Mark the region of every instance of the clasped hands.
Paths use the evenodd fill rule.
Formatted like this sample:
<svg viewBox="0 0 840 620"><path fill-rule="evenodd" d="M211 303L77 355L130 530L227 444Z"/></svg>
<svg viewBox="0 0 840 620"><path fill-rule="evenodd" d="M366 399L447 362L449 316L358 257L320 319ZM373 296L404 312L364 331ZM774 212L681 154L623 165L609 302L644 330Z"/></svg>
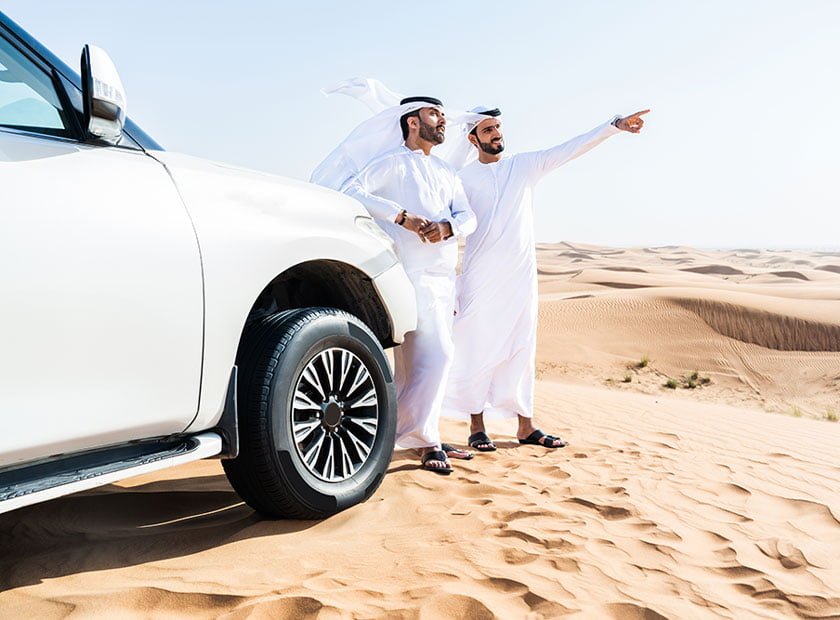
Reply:
<svg viewBox="0 0 840 620"><path fill-rule="evenodd" d="M422 242L427 242L436 243L444 240L452 236L451 222L445 220L439 221L431 221L421 216L406 212L404 221L402 223L402 227L416 233L420 238Z"/></svg>

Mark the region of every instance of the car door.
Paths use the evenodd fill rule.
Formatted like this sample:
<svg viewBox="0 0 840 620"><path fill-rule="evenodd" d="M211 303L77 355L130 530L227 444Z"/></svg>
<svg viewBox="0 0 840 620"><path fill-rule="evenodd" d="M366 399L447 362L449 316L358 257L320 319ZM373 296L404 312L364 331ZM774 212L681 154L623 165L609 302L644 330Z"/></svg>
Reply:
<svg viewBox="0 0 840 620"><path fill-rule="evenodd" d="M61 453L178 432L187 426L197 411L201 373L203 305L202 274L198 245L189 216L164 166L138 148L85 144L56 74L43 62L0 35L0 325L0 466Z"/></svg>

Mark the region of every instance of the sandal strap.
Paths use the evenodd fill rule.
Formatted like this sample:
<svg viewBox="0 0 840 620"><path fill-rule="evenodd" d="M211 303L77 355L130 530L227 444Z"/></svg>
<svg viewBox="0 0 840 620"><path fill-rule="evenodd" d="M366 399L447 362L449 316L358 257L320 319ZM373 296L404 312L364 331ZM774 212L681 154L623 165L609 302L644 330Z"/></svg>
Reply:
<svg viewBox="0 0 840 620"><path fill-rule="evenodd" d="M468 440L469 446L475 447L474 443L475 444L492 444L493 442L487 434L483 431L479 431L469 436Z"/></svg>
<svg viewBox="0 0 840 620"><path fill-rule="evenodd" d="M431 460L435 460L440 461L446 463L448 459L446 454L441 450L436 450L425 453L421 459L421 462L424 464Z"/></svg>
<svg viewBox="0 0 840 620"><path fill-rule="evenodd" d="M539 429L535 429L529 436L524 439L524 441L528 441L539 442L540 439L544 437L551 437L550 435L546 435L544 432Z"/></svg>
<svg viewBox="0 0 840 620"><path fill-rule="evenodd" d="M567 445L567 442L560 437L545 433L539 429L535 429L527 438L520 440L520 443L529 443L537 445L542 445L546 447L553 448L563 447ZM558 441L561 445L557 446L553 444Z"/></svg>

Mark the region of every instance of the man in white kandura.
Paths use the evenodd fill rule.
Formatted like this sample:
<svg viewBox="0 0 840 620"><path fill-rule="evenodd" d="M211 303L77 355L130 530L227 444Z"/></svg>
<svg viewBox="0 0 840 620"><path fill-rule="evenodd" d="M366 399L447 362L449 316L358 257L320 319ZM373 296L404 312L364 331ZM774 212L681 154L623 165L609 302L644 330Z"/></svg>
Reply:
<svg viewBox="0 0 840 620"><path fill-rule="evenodd" d="M532 206L532 189L543 176L567 162L583 154L621 130L636 134L642 129L645 110L624 118L617 117L574 139L546 150L503 156L504 144L499 110L480 106L470 111L484 116L468 130L467 138L477 152L478 160L461 169L459 173L471 207L477 216L478 228L466 241L461 274L458 279L458 308L453 329L455 355L445 402L445 415L470 418L469 446L481 451L492 451L497 448L486 432L484 414L518 418L517 436L520 443L559 448L567 445L562 439L542 432L532 424L538 300L536 260Z"/></svg>
<svg viewBox="0 0 840 620"><path fill-rule="evenodd" d="M403 344L395 349L395 375L398 403L397 442L401 447L419 449L423 467L438 473L450 473L452 469L440 442L439 418L453 353L451 333L455 291L455 269L458 257L457 236L469 235L476 228L476 220L453 168L430 153L431 149L444 141L447 122L441 101L430 97L409 97L399 101L399 124L404 142L381 154L340 185L340 190L360 201L395 243L397 253L415 289L418 314L417 330L407 335ZM313 176L316 181L320 170L329 172L334 166L325 162Z"/></svg>

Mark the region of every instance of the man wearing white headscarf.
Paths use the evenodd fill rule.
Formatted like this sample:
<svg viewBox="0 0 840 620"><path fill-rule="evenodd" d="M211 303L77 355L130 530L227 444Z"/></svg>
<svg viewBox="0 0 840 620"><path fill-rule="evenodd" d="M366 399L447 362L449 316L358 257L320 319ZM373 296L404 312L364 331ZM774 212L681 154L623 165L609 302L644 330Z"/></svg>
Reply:
<svg viewBox="0 0 840 620"><path fill-rule="evenodd" d="M554 169L590 150L611 136L622 131L637 133L642 129L645 110L624 118L617 117L574 139L545 150L503 157L504 143L499 109L480 107L471 110L484 118L467 127L466 137L479 158L458 172L478 223L477 229L466 241L461 274L458 279L458 309L453 328L455 355L445 402L445 414L470 419L469 445L480 451L494 451L496 446L487 434L484 422L485 414L518 418L517 436L520 443L559 448L567 445L561 438L544 433L532 424L538 300L536 260L532 206L532 191L537 182Z"/></svg>
<svg viewBox="0 0 840 620"><path fill-rule="evenodd" d="M407 335L403 344L395 349L395 375L398 403L397 443L402 447L419 449L424 468L440 473L450 473L452 469L440 442L439 418L453 353L451 333L453 316L455 271L458 255L457 237L469 235L476 227L475 218L453 168L430 153L432 148L444 142L447 122L441 101L430 97L404 97L397 105L382 106L380 102L394 94L375 81L351 80L335 91L359 98L375 111L382 108L376 116L360 125L314 172L312 180L339 190L359 200L394 241L397 253L415 289L418 312L418 328Z"/></svg>

